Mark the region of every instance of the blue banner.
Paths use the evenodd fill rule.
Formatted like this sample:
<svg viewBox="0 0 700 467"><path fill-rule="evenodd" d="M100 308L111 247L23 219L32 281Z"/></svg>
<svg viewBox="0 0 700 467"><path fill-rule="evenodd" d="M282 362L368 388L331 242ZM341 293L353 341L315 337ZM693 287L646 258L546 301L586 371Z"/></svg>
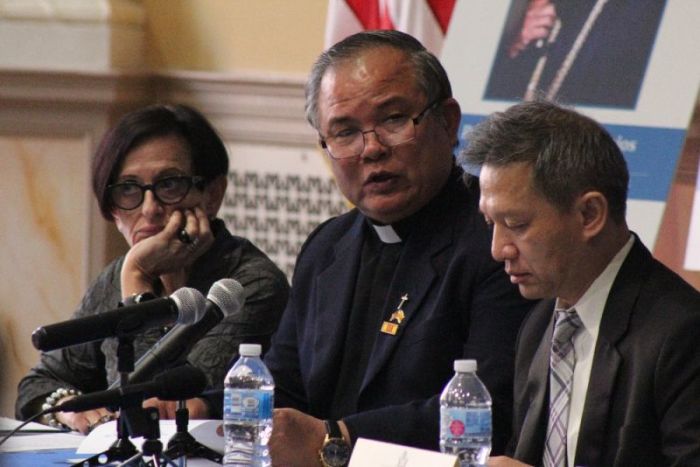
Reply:
<svg viewBox="0 0 700 467"><path fill-rule="evenodd" d="M630 199L657 201L665 201L672 181L676 166L676 160L684 142L686 131L682 129L663 128L622 125L607 125L603 124L616 142L625 156L630 174L629 195ZM469 130L486 116L463 113L459 130L460 142L457 151L461 150L467 143ZM469 172L475 172L470 168L466 168Z"/></svg>

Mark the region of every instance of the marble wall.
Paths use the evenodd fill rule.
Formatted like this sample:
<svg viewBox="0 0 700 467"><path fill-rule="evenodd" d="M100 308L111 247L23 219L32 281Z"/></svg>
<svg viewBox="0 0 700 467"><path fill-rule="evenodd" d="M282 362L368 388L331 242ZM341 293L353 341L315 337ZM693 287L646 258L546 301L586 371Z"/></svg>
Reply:
<svg viewBox="0 0 700 467"><path fill-rule="evenodd" d="M39 353L31 346L31 333L36 327L48 323L67 319L80 297L86 277L86 250L84 246L88 243L89 183L87 171L88 144L80 138L0 137L0 196L4 213L0 222L0 249L2 256L0 264L0 340L2 344L2 364L0 390L3 395L15 395L16 377L37 361ZM0 410L4 416L10 414L12 397L3 397Z"/></svg>

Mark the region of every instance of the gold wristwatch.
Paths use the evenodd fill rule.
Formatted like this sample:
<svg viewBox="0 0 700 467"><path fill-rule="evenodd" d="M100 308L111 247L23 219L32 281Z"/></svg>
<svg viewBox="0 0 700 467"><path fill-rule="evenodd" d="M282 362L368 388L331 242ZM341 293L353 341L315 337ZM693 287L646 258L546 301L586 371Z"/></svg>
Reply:
<svg viewBox="0 0 700 467"><path fill-rule="evenodd" d="M351 449L347 441L343 438L341 430L337 421L333 420L325 420L326 434L323 444L319 452L320 463L324 467L343 467L347 465L350 459Z"/></svg>

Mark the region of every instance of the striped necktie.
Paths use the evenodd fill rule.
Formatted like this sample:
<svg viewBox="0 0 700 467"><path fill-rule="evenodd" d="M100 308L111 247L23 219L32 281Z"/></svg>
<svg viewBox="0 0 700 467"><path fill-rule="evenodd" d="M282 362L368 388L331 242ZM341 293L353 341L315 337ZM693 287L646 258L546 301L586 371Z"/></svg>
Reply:
<svg viewBox="0 0 700 467"><path fill-rule="evenodd" d="M567 432L570 398L573 382L573 374L575 363L575 354L573 344L573 337L575 333L582 325L581 321L574 308L570 310L557 310L557 317L553 334L550 358L550 407L543 463L545 467L567 467Z"/></svg>

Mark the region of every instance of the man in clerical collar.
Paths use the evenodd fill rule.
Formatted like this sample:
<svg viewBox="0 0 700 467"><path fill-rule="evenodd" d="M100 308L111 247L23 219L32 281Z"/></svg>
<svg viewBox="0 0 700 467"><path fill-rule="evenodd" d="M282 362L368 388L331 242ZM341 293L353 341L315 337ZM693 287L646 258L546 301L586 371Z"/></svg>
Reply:
<svg viewBox="0 0 700 467"><path fill-rule="evenodd" d="M351 446L359 436L437 450L439 439L439 394L453 374L453 360L463 358L478 359L479 374L493 396L493 452L502 453L510 432L514 346L517 330L531 304L520 296L500 265L490 257L489 233L478 212L478 186L465 187L453 155L461 113L444 70L439 61L411 36L395 31L371 31L351 36L322 53L313 67L306 88L308 120L317 131L340 190L356 208L321 225L308 238L297 260L291 297L265 360L276 382L275 406L274 427L269 445L274 465L312 465L339 466L347 463Z"/></svg>
<svg viewBox="0 0 700 467"><path fill-rule="evenodd" d="M525 297L542 300L529 314L520 331L516 356L513 443L508 452L514 459L498 456L490 458L489 466L700 466L700 354L696 340L700 329L700 293L659 262L628 228L625 218L629 174L623 155L611 135L592 119L547 101L524 102L491 116L470 131L468 148L461 157L471 166L480 166L481 210L493 233L492 250L495 259L504 262L506 271Z"/></svg>

